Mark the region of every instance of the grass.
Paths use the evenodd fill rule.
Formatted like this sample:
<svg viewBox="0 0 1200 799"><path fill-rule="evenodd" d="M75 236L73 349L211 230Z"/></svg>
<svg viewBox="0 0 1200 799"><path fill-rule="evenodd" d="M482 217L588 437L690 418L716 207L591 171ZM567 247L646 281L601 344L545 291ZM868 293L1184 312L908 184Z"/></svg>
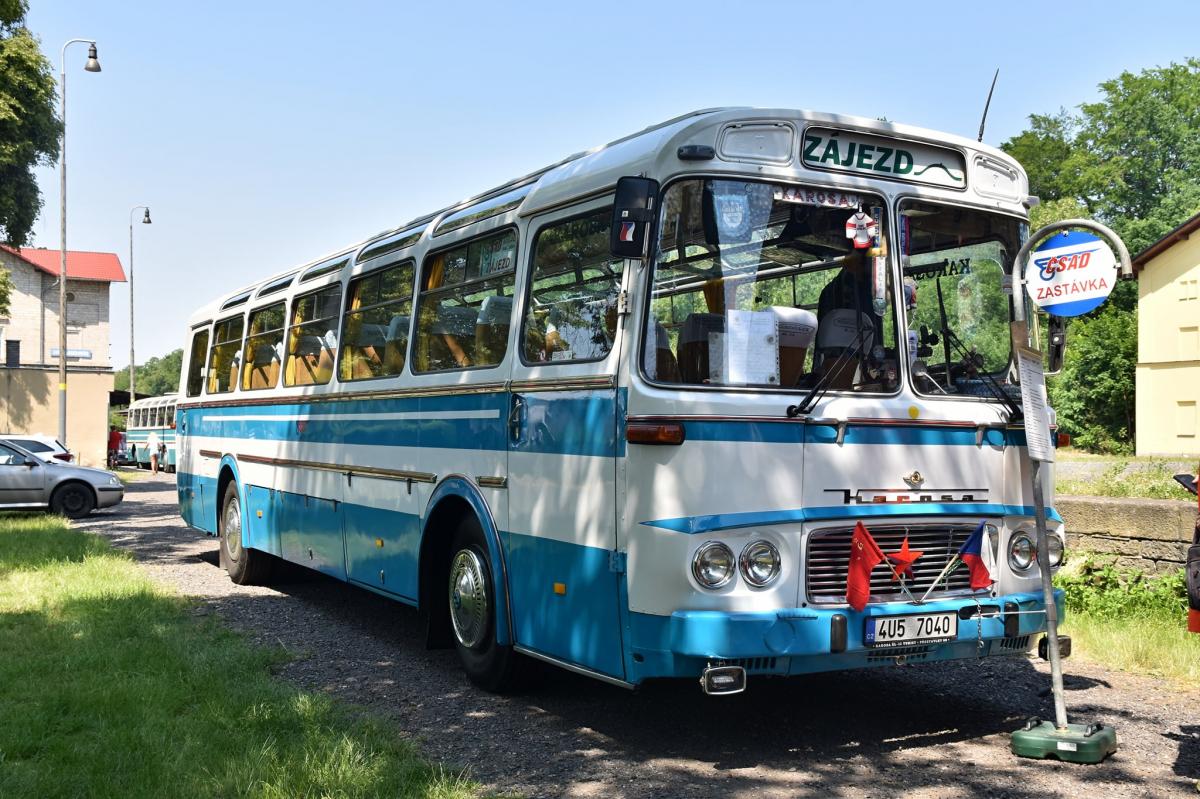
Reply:
<svg viewBox="0 0 1200 799"><path fill-rule="evenodd" d="M458 775L420 760L412 746L378 720L357 715L323 695L301 691L271 677L270 669L284 660L281 652L256 648L214 620L191 613L192 604L154 585L127 556L114 550L100 537L72 530L58 517L0 515L0 750L0 795L7 798L48 796L143 797L173 796L304 797L427 797L451 799L474 796L477 789Z"/></svg>
<svg viewBox="0 0 1200 799"><path fill-rule="evenodd" d="M1166 499L1194 500L1196 499L1173 479L1177 467L1170 462L1159 459L1139 460L1135 468L1129 468L1131 460L1123 458L1115 461L1098 477L1091 479L1074 479L1059 477L1056 481L1056 493L1060 495L1149 498Z"/></svg>
<svg viewBox="0 0 1200 799"><path fill-rule="evenodd" d="M131 469L124 467L120 467L114 472L122 482L126 485L137 482L145 481L153 476L149 470Z"/></svg>
<svg viewBox="0 0 1200 799"><path fill-rule="evenodd" d="M1153 579L1135 571L1117 569L1108 561L1093 556L1070 560L1056 577L1056 586L1065 589L1067 609L1062 631L1072 636L1074 647L1080 657L1117 669L1160 676L1187 687L1200 688L1200 636L1186 632L1186 599L1183 570Z"/></svg>

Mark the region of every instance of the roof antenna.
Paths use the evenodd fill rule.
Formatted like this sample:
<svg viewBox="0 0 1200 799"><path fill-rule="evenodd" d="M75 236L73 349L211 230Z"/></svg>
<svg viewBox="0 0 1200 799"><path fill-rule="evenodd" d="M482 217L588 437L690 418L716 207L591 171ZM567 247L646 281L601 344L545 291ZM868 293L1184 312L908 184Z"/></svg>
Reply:
<svg viewBox="0 0 1200 799"><path fill-rule="evenodd" d="M987 98L980 125L977 141L981 143L983 138L987 115L990 103L998 77L999 69L998 67L995 72Z"/></svg>

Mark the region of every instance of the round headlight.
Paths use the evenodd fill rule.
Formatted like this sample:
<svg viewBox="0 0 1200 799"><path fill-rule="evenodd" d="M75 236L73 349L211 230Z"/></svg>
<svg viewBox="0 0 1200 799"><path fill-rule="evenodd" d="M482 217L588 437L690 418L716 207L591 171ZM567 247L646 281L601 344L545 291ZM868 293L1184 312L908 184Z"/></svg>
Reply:
<svg viewBox="0 0 1200 799"><path fill-rule="evenodd" d="M748 584L755 587L764 587L773 581L780 573L781 559L777 548L766 540L759 540L750 543L742 551L739 558L741 574Z"/></svg>
<svg viewBox="0 0 1200 799"><path fill-rule="evenodd" d="M1064 547L1062 539L1057 535L1052 533L1048 533L1047 538L1047 552L1049 563L1052 568L1056 568L1062 563L1064 552Z"/></svg>
<svg viewBox="0 0 1200 799"><path fill-rule="evenodd" d="M1010 540L1009 555L1009 563L1014 571L1024 571L1029 568L1036 558L1036 546L1027 534L1021 533L1016 535Z"/></svg>
<svg viewBox="0 0 1200 799"><path fill-rule="evenodd" d="M692 573L696 580L705 588L714 589L724 586L732 579L735 569L735 558L729 547L720 542L711 541L705 543L696 551L692 564Z"/></svg>

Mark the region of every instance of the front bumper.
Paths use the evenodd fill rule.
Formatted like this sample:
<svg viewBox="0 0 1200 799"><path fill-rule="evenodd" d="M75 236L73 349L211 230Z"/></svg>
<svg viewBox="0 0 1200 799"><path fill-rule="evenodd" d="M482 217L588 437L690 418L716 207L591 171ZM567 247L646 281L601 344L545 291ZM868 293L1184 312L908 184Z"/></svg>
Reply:
<svg viewBox="0 0 1200 799"><path fill-rule="evenodd" d="M870 604L862 613L849 608L793 608L764 612L679 611L669 616L630 613L633 683L649 678L698 676L707 663L721 660L745 666L750 673L784 675L820 672L917 661L934 661L1026 652L1033 644L1033 634L1046 631L1045 606L1040 592L971 599L956 598L931 601L918 606L907 603ZM949 611L959 613L957 639L939 643L916 643L896 648L869 648L863 642L865 618ZM1060 619L1063 613L1063 591L1053 592ZM842 652L838 629L845 627L845 643Z"/></svg>
<svg viewBox="0 0 1200 799"><path fill-rule="evenodd" d="M124 486L105 486L96 488L97 500L97 508L106 508L114 506L118 504L123 500L124 490Z"/></svg>

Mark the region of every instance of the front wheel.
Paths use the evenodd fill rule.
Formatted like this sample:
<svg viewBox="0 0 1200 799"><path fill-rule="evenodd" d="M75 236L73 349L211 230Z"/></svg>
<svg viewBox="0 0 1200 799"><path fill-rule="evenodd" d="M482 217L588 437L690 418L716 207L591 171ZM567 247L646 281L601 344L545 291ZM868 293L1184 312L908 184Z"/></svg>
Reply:
<svg viewBox="0 0 1200 799"><path fill-rule="evenodd" d="M93 511L96 505L96 499L91 489L80 483L67 483L57 488L52 495L50 502L50 508L55 513L63 515L71 519L79 519L85 517Z"/></svg>
<svg viewBox="0 0 1200 799"><path fill-rule="evenodd" d="M224 494L219 517L220 563L227 571L232 581L239 585L263 584L268 581L273 564L269 554L242 546L242 515L239 496L235 482L231 480L226 487Z"/></svg>
<svg viewBox="0 0 1200 799"><path fill-rule="evenodd" d="M465 671L472 683L489 691L502 693L517 687L519 656L511 647L498 644L496 637L496 615L498 610L492 568L481 529L477 521L472 517L461 522L453 537L448 579L449 616L456 647Z"/></svg>

